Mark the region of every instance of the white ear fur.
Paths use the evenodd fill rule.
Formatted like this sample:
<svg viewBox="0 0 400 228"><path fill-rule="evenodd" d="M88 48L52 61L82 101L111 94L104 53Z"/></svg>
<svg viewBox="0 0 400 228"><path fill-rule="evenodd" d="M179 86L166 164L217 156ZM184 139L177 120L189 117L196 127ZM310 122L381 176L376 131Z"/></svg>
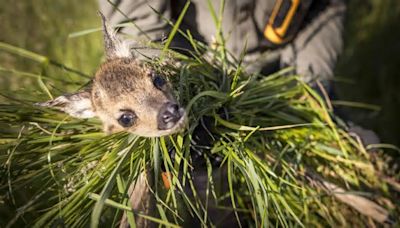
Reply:
<svg viewBox="0 0 400 228"><path fill-rule="evenodd" d="M107 59L118 58L129 57L133 57L130 51L130 47L128 42L122 41L117 38L116 33L110 26L107 21L104 15L100 12L99 13L100 17L101 15L103 27L104 41L105 51Z"/></svg>
<svg viewBox="0 0 400 228"><path fill-rule="evenodd" d="M64 112L74 117L79 118L90 118L95 116L95 114L90 97L90 92L86 91L83 91L72 94L69 94L60 96L52 100L46 102L40 103L35 104L44 107L50 107L55 108Z"/></svg>
<svg viewBox="0 0 400 228"><path fill-rule="evenodd" d="M118 45L116 45L115 56L117 57L121 57L121 58L125 57L129 58L133 56L132 55L130 51L129 43L125 41L118 41Z"/></svg>

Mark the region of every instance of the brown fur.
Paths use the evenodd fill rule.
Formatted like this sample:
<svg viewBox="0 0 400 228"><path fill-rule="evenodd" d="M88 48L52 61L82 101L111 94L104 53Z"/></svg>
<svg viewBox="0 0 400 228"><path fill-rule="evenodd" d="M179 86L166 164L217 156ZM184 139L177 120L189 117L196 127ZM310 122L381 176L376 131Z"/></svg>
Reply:
<svg viewBox="0 0 400 228"><path fill-rule="evenodd" d="M176 103L169 85L167 84L161 88L157 88L154 83L155 72L149 67L139 61L128 51L129 49L124 42L117 39L102 15L103 19L106 59L97 72L90 87L76 93L64 95L50 101L38 104L43 106L52 107L59 109L75 117L82 118L96 117L100 118L103 123L103 128L105 132L110 133L121 131L127 131L142 136L153 137L171 134L179 130L184 126L185 120L185 116L184 109L180 108L179 112L183 115L173 127L166 130L160 130L157 121L163 106L168 103ZM136 117L133 125L129 127L124 127L118 123L118 119L126 112L134 113Z"/></svg>
<svg viewBox="0 0 400 228"><path fill-rule="evenodd" d="M129 58L117 58L109 61L103 64L95 75L92 91L92 103L95 108L97 116L106 124L105 129L112 129L112 132L125 130L134 133L138 133L144 136L157 136L159 130L157 128L157 115L162 105L168 102L175 102L168 84L161 90L156 88L153 84L153 78L154 72L149 68L138 62L137 60ZM118 124L117 120L122 110L130 110L135 112L138 117L138 123L128 129L123 128Z"/></svg>

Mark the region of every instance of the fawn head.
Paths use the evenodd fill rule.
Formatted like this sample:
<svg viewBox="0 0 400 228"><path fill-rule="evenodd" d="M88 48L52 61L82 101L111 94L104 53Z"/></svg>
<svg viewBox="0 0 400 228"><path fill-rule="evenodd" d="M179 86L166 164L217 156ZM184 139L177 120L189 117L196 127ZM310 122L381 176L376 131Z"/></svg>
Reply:
<svg viewBox="0 0 400 228"><path fill-rule="evenodd" d="M86 118L97 117L102 121L105 132L110 133L121 131L126 131L138 135L148 137L155 137L175 133L184 127L186 116L184 109L179 106L172 94L172 90L169 84L163 76L158 74L148 66L142 63L136 58L131 53L128 45L117 38L114 32L109 26L104 16L99 13L102 18L103 24L104 41L106 60L100 67L90 85L84 89L74 93L62 95L52 100L37 104L41 106L52 107L58 109L74 117L81 118Z"/></svg>

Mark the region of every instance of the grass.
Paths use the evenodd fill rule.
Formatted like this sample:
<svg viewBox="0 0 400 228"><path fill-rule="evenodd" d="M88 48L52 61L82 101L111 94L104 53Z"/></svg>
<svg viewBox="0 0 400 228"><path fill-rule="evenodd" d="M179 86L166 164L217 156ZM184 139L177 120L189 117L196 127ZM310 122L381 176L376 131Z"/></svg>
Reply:
<svg viewBox="0 0 400 228"><path fill-rule="evenodd" d="M7 76L11 73L23 78L30 77L36 89L12 87L1 91L7 96L0 109L0 157L1 171L0 200L1 226L12 225L51 225L84 226L99 224L103 226L116 225L123 211L130 209L126 199L126 192L131 182L137 179L140 170L153 170L155 175L154 196L156 200L156 213L150 217L136 212L132 219L142 217L167 226L184 225L183 218L195 217L204 225L214 225L208 218L208 204L200 200L194 187L190 144L194 129L204 115L212 120L214 143L209 154L205 154L206 168L210 180L206 187L211 200L222 202L227 199L234 214L243 218L243 223L255 226L363 226L373 224L373 220L360 214L357 209L340 200L334 189L328 187L333 184L347 191L343 194L357 202L360 196L398 217L400 202L396 183L399 179L398 173L390 173L390 168L383 158L370 153L353 137L346 133L323 99L295 76L285 76L285 71L266 77L259 75L247 75L237 62L228 62L227 53L221 44L217 50L209 50L212 54L211 60L195 54L195 58L188 58L166 49L165 57L172 57L181 61L181 67L155 60L148 62L168 76L175 86L180 103L185 105L190 119L188 128L183 133L158 139L145 139L122 133L107 136L102 133L97 119L77 120L57 112L32 106L32 102L45 100L50 95L57 95L67 90L71 91L85 84L88 80L57 64L52 64L48 59L61 60L64 54L79 55L75 50L38 58L46 61L30 62L31 68L19 69L13 63L4 66L3 74ZM217 191L211 174L213 170L209 160L215 154L223 158L222 169L228 170L224 180L228 183L227 193L223 194ZM93 65L81 65L75 58L65 56L67 60L59 62L88 74L95 69L99 56L93 58ZM169 190L163 189L157 176L162 166L171 173L171 186ZM4 54L5 58L28 62L14 46L7 46L14 54ZM192 41L197 50L207 49L202 44ZM83 40L101 36L97 34L75 38ZM61 84L58 72L68 75ZM29 52L36 49L16 44ZM169 156L171 148L177 153L174 157Z"/></svg>
<svg viewBox="0 0 400 228"><path fill-rule="evenodd" d="M13 132L1 132L3 142L2 147L3 181L1 190L3 198L9 207L17 207L18 214L11 212L9 221L38 226L61 223L70 226L86 226L91 220L93 225L103 220L102 225L109 224L120 214L120 210L127 207L123 202L127 184L135 180L140 170L150 167L157 170L160 165L156 158L161 157L161 162L172 175L172 187L169 191L159 187L156 196L161 216L163 213L169 220L153 217L148 218L163 224L181 224L181 214L188 210L205 224L212 225L207 218L204 203L195 197L194 201L184 189L184 185L193 185L190 169L190 142L193 129L203 115L215 118L214 136L217 140L211 150L212 154L222 156L227 167L230 197L236 210L244 212L244 222L256 225L276 223L285 226L292 226L316 224L325 225L348 224L342 205L332 206L334 199L324 187L311 184L309 177L318 182L322 178L361 192L374 188L373 196L390 200L392 196L386 183L379 180L375 172L382 172L370 162L369 157L362 145L334 124L324 103L310 88L294 77L283 76L281 72L267 78L255 75L249 78L241 73L236 87L231 88L232 79L239 68L233 69L228 73L220 71L221 65L218 55L212 65L199 56L197 60L189 58L181 59L185 70L168 65L172 80L186 80L184 84L176 83L183 104L187 104L191 119L189 129L183 134L161 138L155 145L154 140L141 138L125 134L106 136L99 132L99 123L94 120L85 121L73 119L53 111L35 108L29 103L12 102L1 106L1 123L20 130L18 135ZM227 110L230 117L219 116L221 107ZM177 155L174 162L168 152L173 147ZM362 217L351 222L362 224ZM221 82L228 82L224 92ZM218 200L223 196L214 192ZM24 217L37 219L23 221ZM320 217L331 219L321 221ZM31 195L25 191L29 187Z"/></svg>
<svg viewBox="0 0 400 228"><path fill-rule="evenodd" d="M0 41L9 44L44 55L49 59L60 62L72 68L77 69L87 75L92 75L100 62L102 55L102 37L95 34L74 38L68 38L68 34L88 28L99 27L100 23L96 14L97 8L97 3L93 1L80 2L75 0L66 2L59 2L55 5L53 1L47 0L42 0L35 2L21 1L10 4L3 0L0 0L0 3L7 7L1 7L0 12L1 28L3 32L0 35ZM30 59L25 58L2 51L0 54L1 67L0 72L0 90L4 91L11 88L18 91L27 90L31 93L35 91L40 86L37 80L27 77L22 76L18 72L10 73L10 70L15 70L19 72L27 72L45 75L51 75L60 79L70 79L81 80L75 74L60 68L46 68L42 64L38 64ZM76 89L76 86L70 85L74 88L64 88L64 90Z"/></svg>

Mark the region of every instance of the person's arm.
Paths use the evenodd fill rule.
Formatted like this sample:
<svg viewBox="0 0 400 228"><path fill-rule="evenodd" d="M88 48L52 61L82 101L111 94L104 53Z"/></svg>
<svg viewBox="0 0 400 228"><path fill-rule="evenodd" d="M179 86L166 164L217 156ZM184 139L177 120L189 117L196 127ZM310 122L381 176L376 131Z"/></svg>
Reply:
<svg viewBox="0 0 400 228"><path fill-rule="evenodd" d="M346 8L345 3L341 1L336 1L337 3L333 4L317 15L296 37L291 44L287 45L281 53L281 67L293 66L298 74L301 76L304 81L312 84L315 80L319 80L326 84L326 82L332 79L334 75L334 70L338 57L341 53L343 48L343 25Z"/></svg>

